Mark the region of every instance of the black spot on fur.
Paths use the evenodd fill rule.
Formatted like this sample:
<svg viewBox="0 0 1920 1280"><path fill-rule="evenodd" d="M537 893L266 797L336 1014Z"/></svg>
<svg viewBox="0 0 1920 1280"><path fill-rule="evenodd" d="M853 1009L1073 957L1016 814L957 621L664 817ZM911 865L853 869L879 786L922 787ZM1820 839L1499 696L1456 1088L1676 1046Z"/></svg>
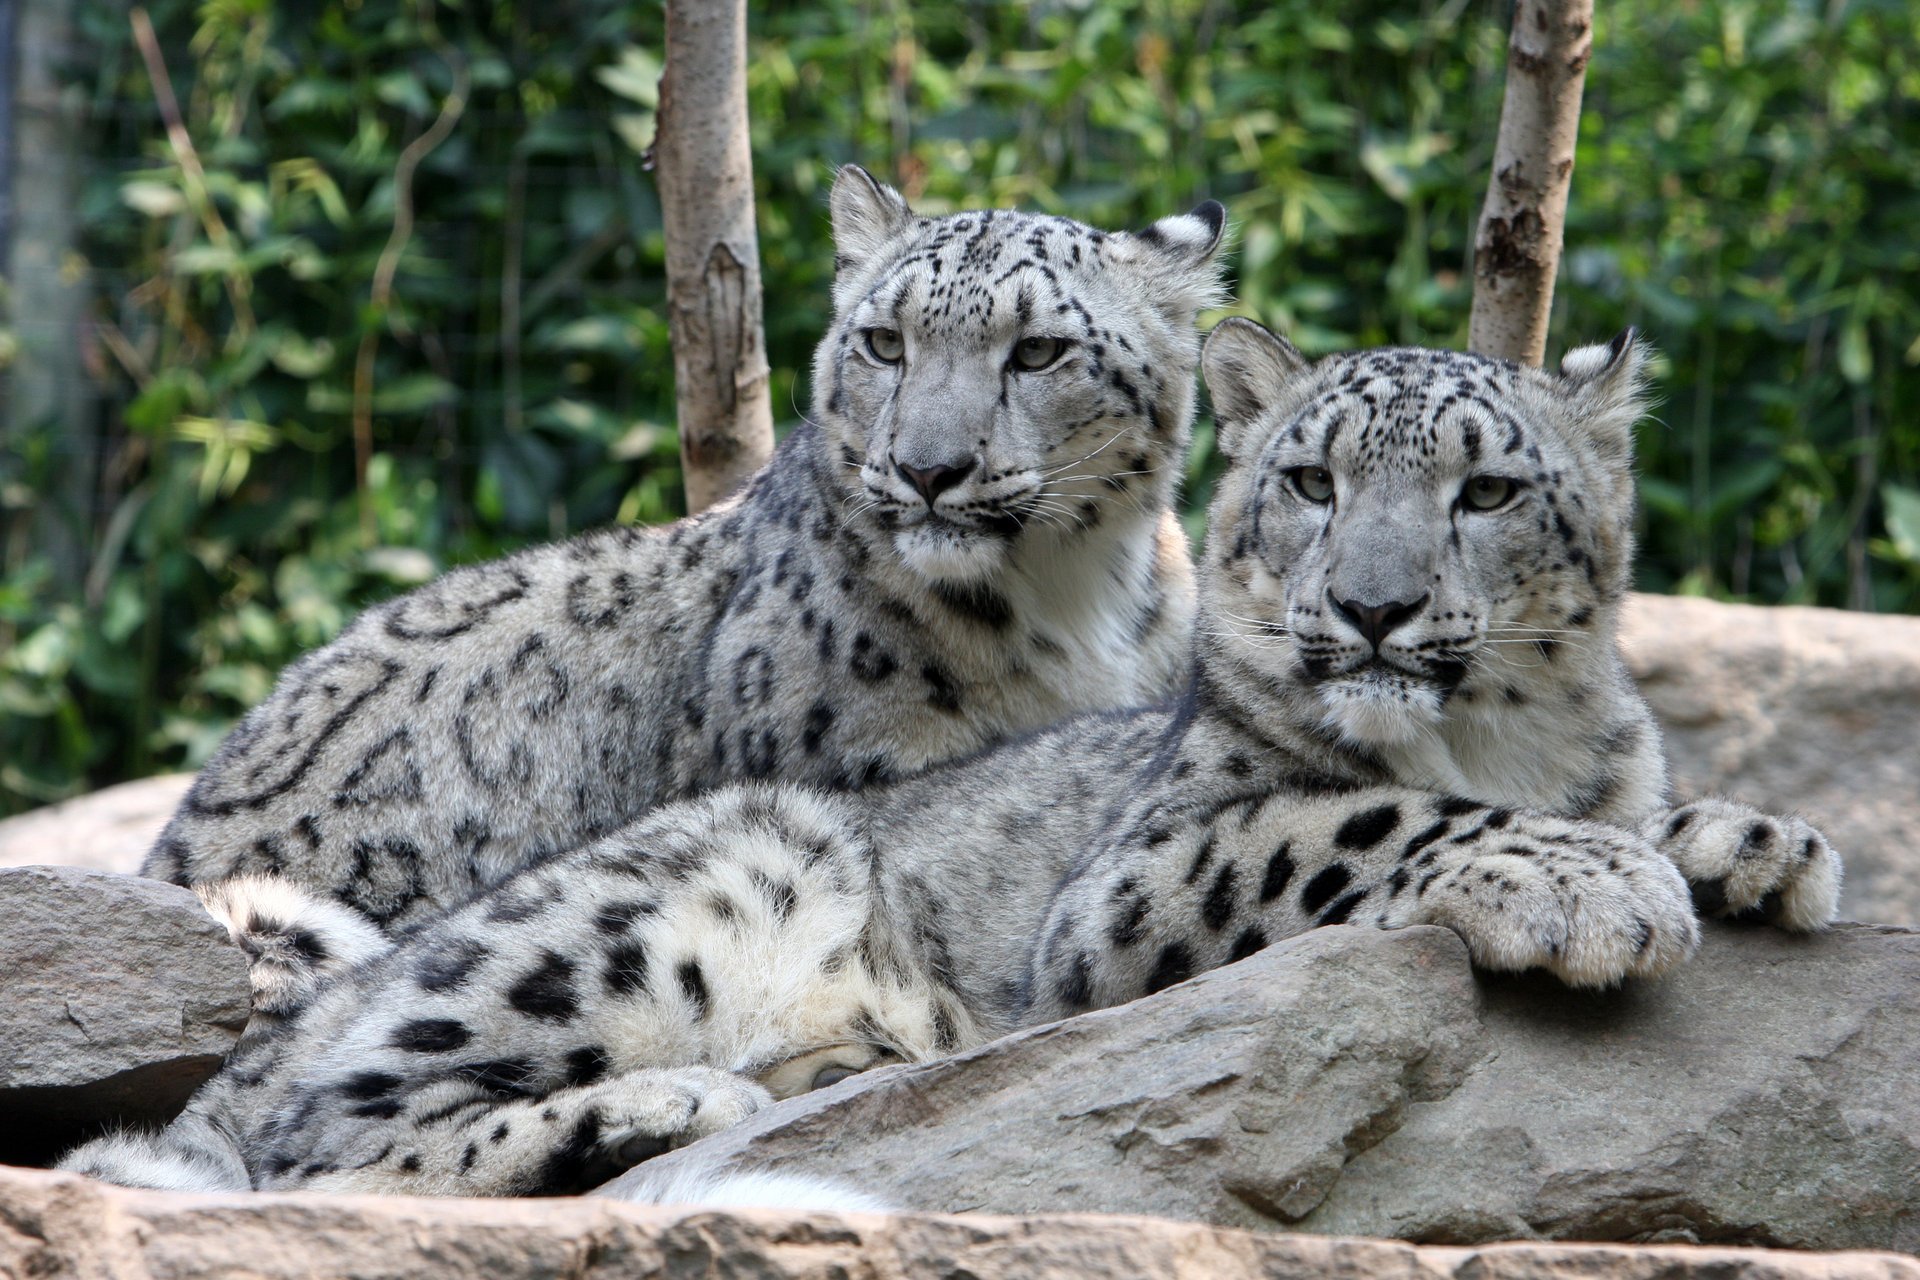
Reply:
<svg viewBox="0 0 1920 1280"><path fill-rule="evenodd" d="M1317 925L1324 926L1345 923L1350 917L1352 912L1368 895L1368 891L1363 889L1349 892L1332 903L1317 919Z"/></svg>
<svg viewBox="0 0 1920 1280"><path fill-rule="evenodd" d="M1163 948L1145 988L1146 994L1151 994L1192 977L1194 972L1194 963L1191 955L1183 945L1175 943Z"/></svg>
<svg viewBox="0 0 1920 1280"><path fill-rule="evenodd" d="M605 1048L599 1045L588 1045L570 1051L566 1056L565 1083L571 1086L590 1084L604 1077L611 1064L611 1060Z"/></svg>
<svg viewBox="0 0 1920 1280"><path fill-rule="evenodd" d="M1210 930L1217 932L1224 928L1233 916L1237 870L1234 864L1228 863L1221 867L1215 877L1202 907L1202 920Z"/></svg>
<svg viewBox="0 0 1920 1280"><path fill-rule="evenodd" d="M375 1071L363 1071L350 1076L338 1087L343 1096L356 1099L367 1100L383 1097L403 1083L402 1078L391 1073Z"/></svg>
<svg viewBox="0 0 1920 1280"><path fill-rule="evenodd" d="M414 963L414 980L422 990L439 993L458 989L466 983L475 968L490 956L490 950L478 941L470 939L458 939L444 946L423 952Z"/></svg>
<svg viewBox="0 0 1920 1280"><path fill-rule="evenodd" d="M1389 804L1372 808L1351 816L1341 826L1333 839L1339 848L1358 851L1370 849L1397 829L1401 821L1401 813L1396 805Z"/></svg>
<svg viewBox="0 0 1920 1280"><path fill-rule="evenodd" d="M628 900L605 905L595 914L595 928L604 935L617 936L627 931L636 920L658 914L659 904L650 901Z"/></svg>
<svg viewBox="0 0 1920 1280"><path fill-rule="evenodd" d="M1251 926L1244 930L1236 939L1229 953L1228 962L1233 963L1245 958L1265 948L1268 944L1268 938L1258 926Z"/></svg>
<svg viewBox="0 0 1920 1280"><path fill-rule="evenodd" d="M1012 621L1012 607L1005 597L989 587L969 583L959 584L942 581L934 584L934 593L950 610L973 622L995 630L1005 629Z"/></svg>
<svg viewBox="0 0 1920 1280"><path fill-rule="evenodd" d="M1666 837L1672 839L1682 834L1691 823L1695 815L1694 810L1686 809L1678 812L1671 817L1666 828Z"/></svg>
<svg viewBox="0 0 1920 1280"><path fill-rule="evenodd" d="M574 962L552 951L546 951L539 964L519 978L507 991L508 1002L516 1010L529 1016L556 1022L567 1022L577 1014L579 998L573 981L577 966Z"/></svg>
<svg viewBox="0 0 1920 1280"><path fill-rule="evenodd" d="M1086 952L1078 952L1059 986L1059 999L1064 1006L1070 1009L1082 1010L1091 1006L1091 960Z"/></svg>
<svg viewBox="0 0 1920 1280"><path fill-rule="evenodd" d="M809 709L804 723L801 742L804 753L808 755L817 755L836 718L834 710L824 701L818 701Z"/></svg>
<svg viewBox="0 0 1920 1280"><path fill-rule="evenodd" d="M446 1052L464 1047L473 1038L470 1029L462 1022L452 1019L417 1019L402 1024L394 1030L389 1041L392 1047L414 1052Z"/></svg>
<svg viewBox="0 0 1920 1280"><path fill-rule="evenodd" d="M859 632L852 643L849 661L849 668L853 675L865 682L876 683L892 675L897 669L897 661L891 653L876 646L871 636L865 632Z"/></svg>
<svg viewBox="0 0 1920 1280"><path fill-rule="evenodd" d="M710 1015L711 999L701 966L697 961L688 960L682 962L676 970L676 978L682 994L693 1005L696 1017L703 1019Z"/></svg>
<svg viewBox="0 0 1920 1280"><path fill-rule="evenodd" d="M936 709L949 714L959 714L962 706L958 683L953 676L938 664L927 663L922 666L922 676L930 688L927 698L928 704Z"/></svg>
<svg viewBox="0 0 1920 1280"><path fill-rule="evenodd" d="M603 981L609 993L616 996L626 996L649 990L648 957L644 945L637 940L625 943L609 951Z"/></svg>
<svg viewBox="0 0 1920 1280"><path fill-rule="evenodd" d="M1428 846L1446 835L1451 826L1449 820L1443 819L1434 823L1409 840L1401 852L1400 858L1403 862L1413 857Z"/></svg>
<svg viewBox="0 0 1920 1280"><path fill-rule="evenodd" d="M530 1082L536 1074L535 1064L526 1059L497 1059L460 1064L452 1073L497 1096L526 1096L533 1092Z"/></svg>
<svg viewBox="0 0 1920 1280"><path fill-rule="evenodd" d="M1266 866L1259 896L1261 904L1268 903L1285 891L1297 868L1290 854L1290 844L1283 843L1270 857Z"/></svg>
<svg viewBox="0 0 1920 1280"><path fill-rule="evenodd" d="M1335 863L1318 872L1304 888L1301 895L1301 907L1309 914L1316 914L1348 886L1352 879L1352 871L1343 863Z"/></svg>

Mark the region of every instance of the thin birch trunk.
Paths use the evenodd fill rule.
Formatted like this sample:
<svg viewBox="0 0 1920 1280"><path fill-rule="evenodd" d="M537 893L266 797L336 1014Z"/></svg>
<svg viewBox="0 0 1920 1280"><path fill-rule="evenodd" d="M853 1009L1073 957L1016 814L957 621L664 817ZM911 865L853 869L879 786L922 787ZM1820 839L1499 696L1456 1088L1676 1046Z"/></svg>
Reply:
<svg viewBox="0 0 1920 1280"><path fill-rule="evenodd" d="M771 456L773 440L745 90L746 0L667 0L666 47L654 148L665 235L669 306L683 475L689 513L703 510L738 487Z"/></svg>
<svg viewBox="0 0 1920 1280"><path fill-rule="evenodd" d="M1505 93L1491 178L1476 237L1474 293L1468 338L1471 350L1534 365L1543 363L1555 277L1561 254L1585 73L1592 49L1593 0L1517 0L1513 15Z"/></svg>

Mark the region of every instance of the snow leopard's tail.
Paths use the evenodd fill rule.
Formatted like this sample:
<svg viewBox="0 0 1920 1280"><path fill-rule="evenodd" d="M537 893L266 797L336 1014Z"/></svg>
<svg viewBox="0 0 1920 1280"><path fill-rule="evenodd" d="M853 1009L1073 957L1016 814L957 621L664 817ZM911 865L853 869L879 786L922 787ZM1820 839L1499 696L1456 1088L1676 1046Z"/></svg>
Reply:
<svg viewBox="0 0 1920 1280"><path fill-rule="evenodd" d="M886 1213L898 1211L899 1207L852 1188L825 1179L769 1172L725 1172L676 1166L656 1173L643 1164L621 1178L613 1188L594 1193L633 1203L656 1205L688 1204L721 1209L754 1208Z"/></svg>
<svg viewBox="0 0 1920 1280"><path fill-rule="evenodd" d="M54 1167L122 1186L173 1191L231 1191L251 1189L251 1180L237 1144L223 1126L213 1122L207 1109L192 1107L156 1133L129 1129L91 1140L67 1153Z"/></svg>
<svg viewBox="0 0 1920 1280"><path fill-rule="evenodd" d="M367 917L347 906L274 876L248 875L194 887L209 913L222 923L248 957L254 1011L285 1018L304 1007L316 990L332 977L389 951L393 943Z"/></svg>

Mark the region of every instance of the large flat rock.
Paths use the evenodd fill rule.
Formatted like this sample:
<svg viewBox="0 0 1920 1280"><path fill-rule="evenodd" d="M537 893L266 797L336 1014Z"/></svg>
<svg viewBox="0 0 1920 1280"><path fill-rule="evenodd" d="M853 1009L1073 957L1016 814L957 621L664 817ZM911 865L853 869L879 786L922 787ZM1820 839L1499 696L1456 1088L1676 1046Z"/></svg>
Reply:
<svg viewBox="0 0 1920 1280"><path fill-rule="evenodd" d="M212 1074L238 1039L251 1012L245 958L189 890L128 876L64 866L0 869L0 1123L0 1162L37 1163L106 1124L161 1122L175 1114L197 1085Z"/></svg>
<svg viewBox="0 0 1920 1280"><path fill-rule="evenodd" d="M1703 600L1641 595L1627 609L1624 645L1630 667L1664 727L1677 781L1691 794L1728 794L1764 807L1796 810L1827 832L1847 864L1842 916L1852 919L1920 926L1920 618L1811 608L1726 605Z"/></svg>
<svg viewBox="0 0 1920 1280"><path fill-rule="evenodd" d="M1697 959L1664 980L1603 994L1576 994L1546 979L1475 977L1456 936L1439 929L1323 928L1139 1002L1019 1033L951 1060L880 1071L780 1105L608 1184L608 1195L670 1168L769 1169L832 1178L915 1210L1143 1212L1225 1225L1469 1243L1512 1238L1672 1240L1827 1249L1920 1249L1920 932L1854 925L1814 939L1715 925Z"/></svg>
<svg viewBox="0 0 1920 1280"><path fill-rule="evenodd" d="M98 1280L222 1277L275 1280L352 1276L359 1280L537 1280L576 1276L753 1278L763 1280L1135 1280L1144 1277L1208 1280L1321 1277L1343 1280L1910 1280L1920 1280L1920 1261L1885 1253L1810 1255L1740 1249L1511 1244L1469 1249L1292 1234L1259 1234L1145 1217L844 1215L638 1207L604 1200L492 1201L278 1195L197 1196L123 1190L60 1174L0 1169L0 1276Z"/></svg>

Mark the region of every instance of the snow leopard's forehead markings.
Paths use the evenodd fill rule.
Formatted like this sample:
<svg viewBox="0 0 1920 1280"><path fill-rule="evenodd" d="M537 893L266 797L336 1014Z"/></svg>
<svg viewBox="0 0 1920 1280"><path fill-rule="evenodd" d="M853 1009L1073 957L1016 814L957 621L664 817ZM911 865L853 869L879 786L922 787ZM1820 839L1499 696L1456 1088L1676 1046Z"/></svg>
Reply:
<svg viewBox="0 0 1920 1280"><path fill-rule="evenodd" d="M998 573L1019 543L1076 536L1151 515L1168 502L1184 451L1198 343L1192 316L1218 289L1213 256L1224 228L1224 212L1214 203L1135 233L1106 233L1062 217L993 210L920 218L889 190L858 182L836 185L834 214L838 255L834 326L815 364L816 412L842 466L849 507L917 572L938 582L979 583Z"/></svg>
<svg viewBox="0 0 1920 1280"><path fill-rule="evenodd" d="M1637 357L1630 343L1573 352L1557 375L1479 356L1414 349L1390 349L1332 356L1312 365L1274 336L1242 321L1222 328L1206 356L1223 448L1234 459L1212 513L1206 609L1229 619L1227 661L1311 695L1332 735L1358 746L1404 743L1480 697L1524 699L1544 684L1575 679L1570 661L1624 596L1631 550L1631 428L1638 411Z"/></svg>

